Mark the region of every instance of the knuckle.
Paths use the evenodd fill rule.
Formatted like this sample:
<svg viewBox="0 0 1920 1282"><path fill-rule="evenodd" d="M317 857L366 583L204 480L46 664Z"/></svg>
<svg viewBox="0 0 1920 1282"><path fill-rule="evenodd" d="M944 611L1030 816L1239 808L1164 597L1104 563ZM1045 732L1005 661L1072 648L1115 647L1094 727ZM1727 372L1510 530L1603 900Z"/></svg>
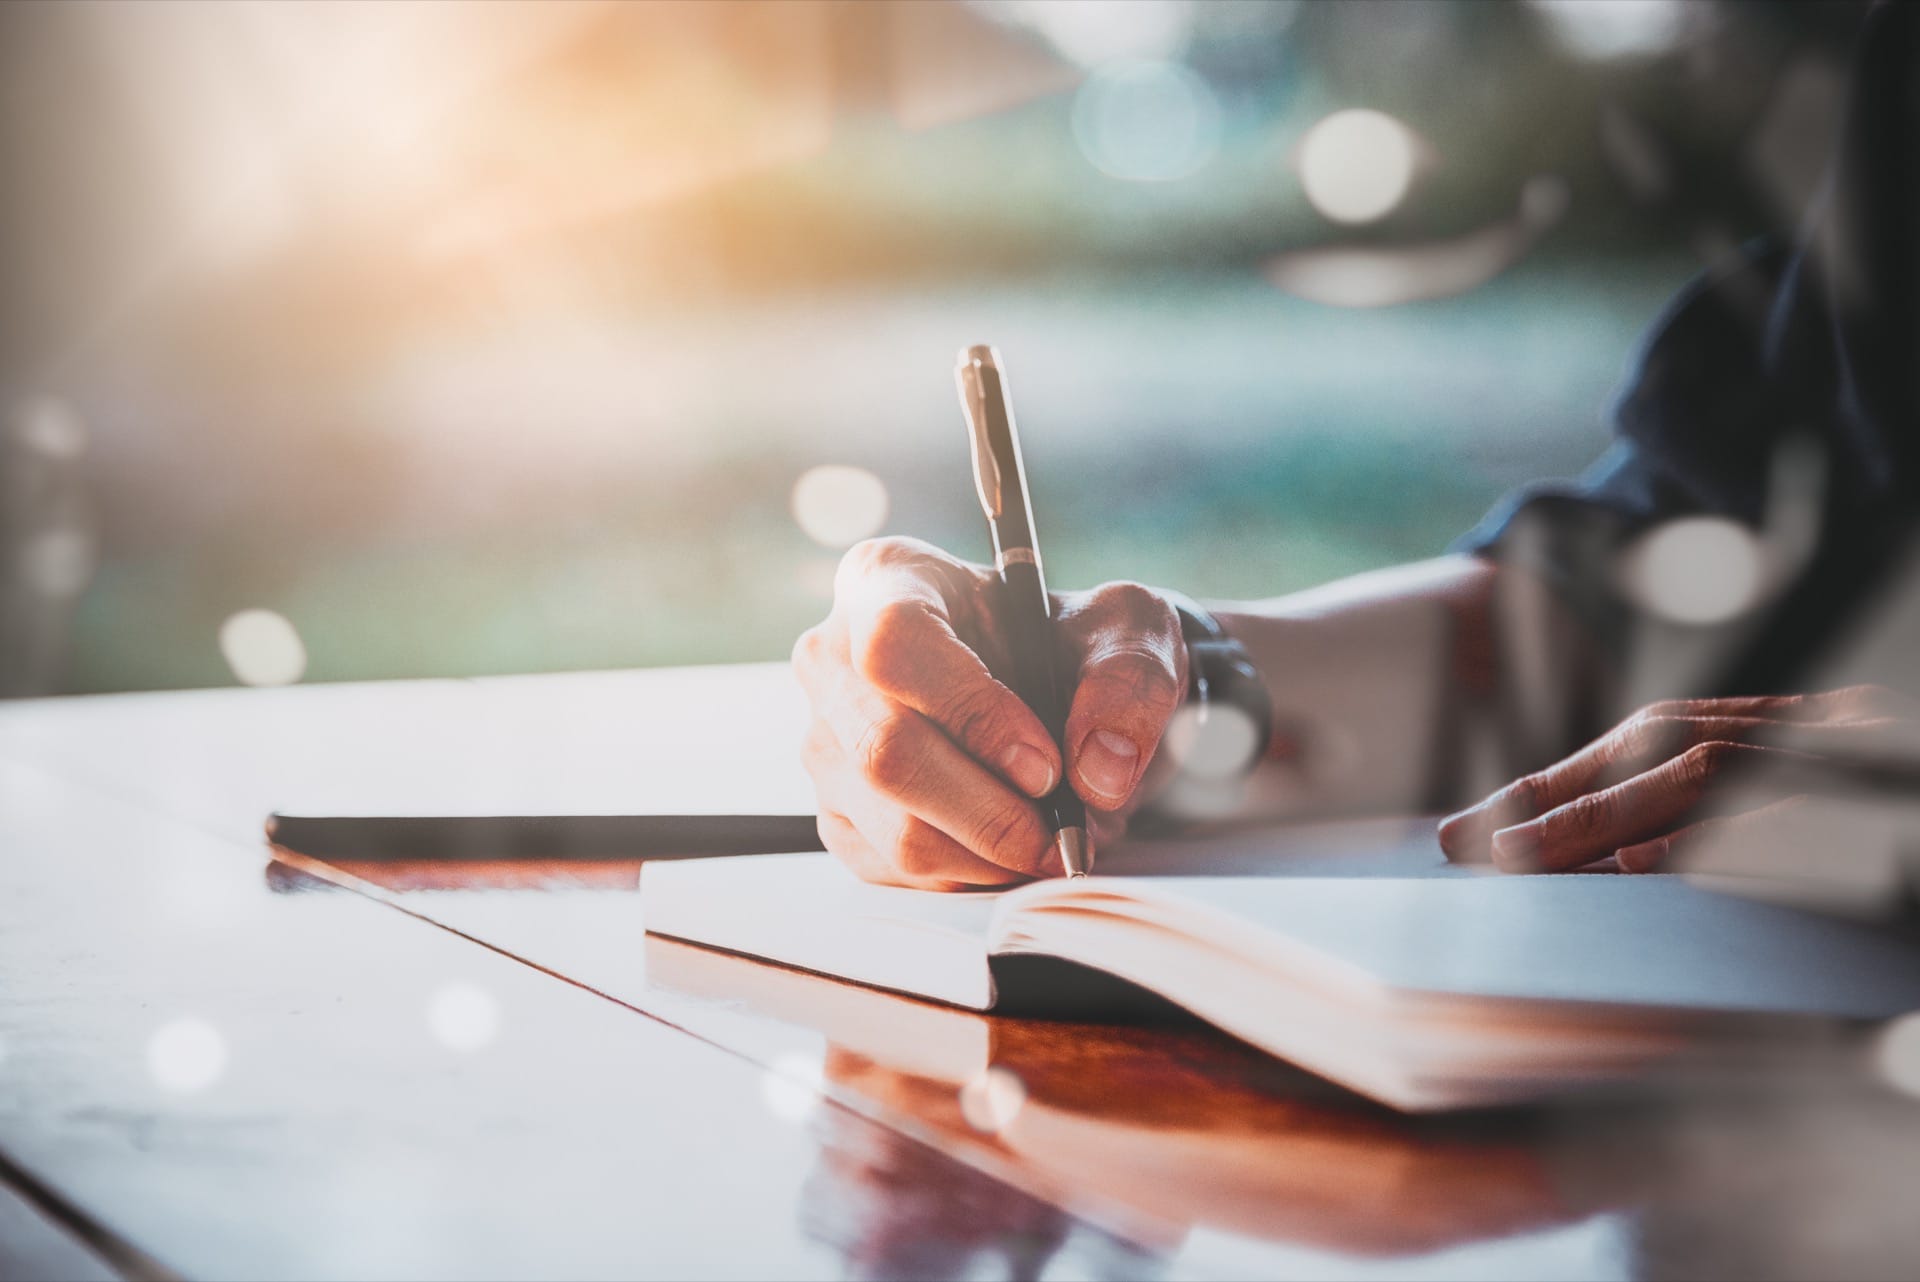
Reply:
<svg viewBox="0 0 1920 1282"><path fill-rule="evenodd" d="M1161 716L1170 715L1180 702L1184 692L1165 656L1149 650L1125 649L1105 656L1099 661L1098 678L1104 694L1125 702L1130 707Z"/></svg>
<svg viewBox="0 0 1920 1282"><path fill-rule="evenodd" d="M914 601L898 600L888 602L878 608L857 657L860 674L877 683L899 686L911 670L916 635L926 621L926 606Z"/></svg>
<svg viewBox="0 0 1920 1282"><path fill-rule="evenodd" d="M1680 777L1684 782L1697 785L1703 783L1718 773L1730 760L1738 747L1733 743L1717 740L1710 740L1692 746L1678 758Z"/></svg>
<svg viewBox="0 0 1920 1282"><path fill-rule="evenodd" d="M883 536L862 540L852 545L842 557L841 569L856 574L865 574L886 566L898 564L915 553L917 549L914 541L898 536Z"/></svg>
<svg viewBox="0 0 1920 1282"><path fill-rule="evenodd" d="M1611 826L1616 816L1618 807L1614 797L1609 792L1600 792L1586 795L1569 804L1564 813L1563 824L1570 832L1584 836L1595 834Z"/></svg>
<svg viewBox="0 0 1920 1282"><path fill-rule="evenodd" d="M1644 751L1650 744L1656 726L1663 718L1649 706L1639 709L1619 724L1611 737L1615 746L1621 754L1634 754Z"/></svg>
<svg viewBox="0 0 1920 1282"><path fill-rule="evenodd" d="M927 614L926 608L921 602L901 599L886 602L875 611L870 632L872 643L879 646L894 646L911 641L918 629L923 625Z"/></svg>
<svg viewBox="0 0 1920 1282"><path fill-rule="evenodd" d="M843 554L836 573L836 589L844 590L862 579L874 576L907 574L937 585L949 584L955 571L966 571L972 568L934 545L917 538L897 534L866 539L853 545Z"/></svg>
<svg viewBox="0 0 1920 1282"><path fill-rule="evenodd" d="M882 792L897 793L907 788L923 766L925 758L924 746L914 728L905 718L896 716L878 719L863 731L855 748L855 755L862 777Z"/></svg>
<svg viewBox="0 0 1920 1282"><path fill-rule="evenodd" d="M1514 780L1500 795L1497 803L1502 813L1537 813L1542 795L1542 782L1537 775L1527 775Z"/></svg>
<svg viewBox="0 0 1920 1282"><path fill-rule="evenodd" d="M796 672L808 672L818 667L826 652L825 625L821 624L806 629L799 634L790 652L790 664Z"/></svg>
<svg viewBox="0 0 1920 1282"><path fill-rule="evenodd" d="M1139 624L1156 624L1173 621L1175 617L1172 608L1160 594L1134 581L1110 581L1095 588L1091 595L1102 610Z"/></svg>
<svg viewBox="0 0 1920 1282"><path fill-rule="evenodd" d="M834 586L836 601L858 596L870 589L872 581L903 573L940 556L936 549L917 540L898 536L885 536L863 540L854 544L843 554L835 571Z"/></svg>
<svg viewBox="0 0 1920 1282"><path fill-rule="evenodd" d="M983 748L998 742L1005 734L1003 704L998 691L984 683L967 686L951 691L935 704L934 719L964 745L975 748Z"/></svg>
<svg viewBox="0 0 1920 1282"><path fill-rule="evenodd" d="M1643 713L1637 719L1628 737L1627 749L1635 755L1648 755L1674 752L1684 741L1689 724L1686 718L1665 713Z"/></svg>

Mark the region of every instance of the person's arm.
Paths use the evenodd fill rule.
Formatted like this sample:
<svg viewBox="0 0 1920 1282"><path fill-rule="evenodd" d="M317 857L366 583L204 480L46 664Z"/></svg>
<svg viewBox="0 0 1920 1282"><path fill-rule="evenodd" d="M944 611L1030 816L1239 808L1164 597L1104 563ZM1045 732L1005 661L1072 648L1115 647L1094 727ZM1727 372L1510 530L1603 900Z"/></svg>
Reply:
<svg viewBox="0 0 1920 1282"><path fill-rule="evenodd" d="M1275 734L1238 807L1218 817L1237 820L1367 812L1411 812L1454 800L1464 780L1451 776L1461 745L1495 690L1493 605L1502 571L1490 560L1454 555L1363 574L1290 595L1261 601L1211 604L1212 613L1249 652L1273 702ZM1177 806L1182 790L1177 778L1169 783L1168 803Z"/></svg>
<svg viewBox="0 0 1920 1282"><path fill-rule="evenodd" d="M815 713L803 754L819 795L821 836L828 848L869 879L933 888L1004 884L1048 873L1046 830L1036 806L1063 769L1092 812L1099 839L1111 840L1132 812L1168 786L1168 770L1148 771L1187 692L1187 655L1175 609L1161 592L1126 582L1058 596L1061 670L1072 674L1064 759L1037 719L994 674L1005 667L992 607L992 573L913 540L883 539L856 546L842 563L832 613L796 643L793 662ZM1456 556L1368 575L1288 597L1217 607L1218 618L1252 655L1274 698L1276 740L1233 811L1187 816L1215 819L1414 809L1436 801L1435 763L1456 759L1448 742L1461 708L1480 699L1489 684L1494 587L1503 572L1476 557Z"/></svg>

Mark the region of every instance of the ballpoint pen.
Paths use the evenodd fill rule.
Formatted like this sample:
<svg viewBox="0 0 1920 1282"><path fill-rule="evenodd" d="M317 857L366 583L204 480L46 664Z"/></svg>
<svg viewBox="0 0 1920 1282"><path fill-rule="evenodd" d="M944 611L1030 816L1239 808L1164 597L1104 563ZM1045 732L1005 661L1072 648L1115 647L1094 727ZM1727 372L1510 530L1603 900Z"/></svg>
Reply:
<svg viewBox="0 0 1920 1282"><path fill-rule="evenodd" d="M1002 585L1000 619L1008 640L1013 671L1010 686L1038 716L1060 748L1063 766L1067 757L1063 736L1065 713L1053 666L1051 601L1046 587L1015 423L999 356L991 346L965 348L958 358L956 377L972 444L974 477L994 547L995 566ZM1068 783L1064 768L1058 785L1042 802L1066 875L1080 878L1090 873L1093 858L1083 802Z"/></svg>

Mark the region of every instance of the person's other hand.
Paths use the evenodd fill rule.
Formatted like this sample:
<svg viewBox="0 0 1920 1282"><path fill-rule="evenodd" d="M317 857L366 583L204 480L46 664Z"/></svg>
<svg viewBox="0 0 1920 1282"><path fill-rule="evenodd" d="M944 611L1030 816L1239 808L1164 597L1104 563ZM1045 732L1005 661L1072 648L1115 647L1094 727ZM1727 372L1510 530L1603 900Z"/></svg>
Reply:
<svg viewBox="0 0 1920 1282"><path fill-rule="evenodd" d="M917 540L889 538L857 544L840 563L831 614L798 638L792 662L813 710L802 756L817 790L821 839L842 861L868 880L939 890L1002 885L1059 871L1038 800L1061 778L1061 755L1037 716L995 674L1009 672L1004 636L993 614L1000 583L993 573ZM1056 668L1070 701L1065 730L1067 779L1088 806L1096 840L1110 838L1139 799L1141 780L1186 689L1186 652L1176 612L1164 597L1135 583L1110 583L1087 592L1056 594Z"/></svg>
<svg viewBox="0 0 1920 1282"><path fill-rule="evenodd" d="M1833 810L1815 803L1821 793L1860 791L1870 781L1920 764L1920 707L1911 697L1880 686L1856 686L1817 694L1666 701L1647 706L1584 749L1544 770L1523 777L1470 808L1447 818L1440 827L1441 848L1454 861L1487 861L1509 872L1564 871L1615 856L1622 872L1645 872L1709 846L1763 846L1788 833L1803 852L1819 845L1806 820Z"/></svg>

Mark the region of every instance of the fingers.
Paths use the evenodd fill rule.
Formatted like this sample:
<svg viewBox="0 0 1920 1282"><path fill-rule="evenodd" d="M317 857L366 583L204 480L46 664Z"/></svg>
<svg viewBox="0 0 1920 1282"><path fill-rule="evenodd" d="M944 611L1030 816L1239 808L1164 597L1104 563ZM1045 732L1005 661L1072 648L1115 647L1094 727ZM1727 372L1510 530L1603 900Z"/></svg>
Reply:
<svg viewBox="0 0 1920 1282"><path fill-rule="evenodd" d="M1005 884L1044 872L1049 839L1041 815L1028 797L1052 791L1062 774L1058 749L1036 716L990 672L979 651L993 647L990 576L919 542L888 538L858 545L842 562L832 615L797 641L792 663L813 707L814 722L802 754L820 800L822 840L863 877L926 888Z"/></svg>
<svg viewBox="0 0 1920 1282"><path fill-rule="evenodd" d="M1034 876L1042 872L1050 837L1037 807L986 771L919 714L888 702L875 692L855 690L838 702L828 720L846 756L846 768L835 772L822 791L823 802L843 802L842 811L860 822L869 839L895 855L912 875L929 875L941 870L978 883L986 873ZM915 818L951 840L937 843L894 815ZM978 867L981 862L1000 866L995 871ZM953 856L943 864L938 857L943 850Z"/></svg>
<svg viewBox="0 0 1920 1282"><path fill-rule="evenodd" d="M844 611L851 664L860 675L887 698L929 719L969 754L1031 797L1043 797L1057 785L1060 768L1059 753L1044 725L1017 695L993 676L983 658L955 632L954 614L980 611L984 598L993 587L979 572L924 544L894 538L856 546L843 562L836 586L838 607Z"/></svg>
<svg viewBox="0 0 1920 1282"><path fill-rule="evenodd" d="M1449 858L1456 861L1484 861L1491 857L1491 843L1495 831L1531 820L1584 795L1621 782L1697 746L1717 741L1742 742L1776 723L1758 717L1739 715L1690 716L1664 711L1671 705L1657 704L1642 710L1576 753L1543 770L1521 777L1476 805L1443 820L1439 832L1440 845Z"/></svg>
<svg viewBox="0 0 1920 1282"><path fill-rule="evenodd" d="M1918 750L1913 722L1887 714L1904 697L1880 687L1860 686L1809 695L1745 697L1695 701L1668 701L1647 706L1583 749L1552 766L1519 779L1475 805L1443 820L1439 833L1442 850L1455 861L1484 861L1491 857L1492 835L1500 829L1524 823L1583 795L1619 783L1695 747L1713 742L1756 743L1803 752L1823 753L1869 765L1910 765Z"/></svg>
<svg viewBox="0 0 1920 1282"><path fill-rule="evenodd" d="M892 702L855 679L847 679L838 693L822 702L818 727L804 753L822 808L851 819L867 843L885 855L896 872L910 881L942 880L973 885L1000 884L1045 872L1049 837L1038 808L973 761L921 715Z"/></svg>
<svg viewBox="0 0 1920 1282"><path fill-rule="evenodd" d="M1069 601L1057 623L1063 643L1079 661L1065 728L1070 780L1083 799L1096 809L1119 810L1129 803L1186 689L1186 650L1176 613L1162 596L1136 584L1115 582Z"/></svg>
<svg viewBox="0 0 1920 1282"><path fill-rule="evenodd" d="M1697 745L1622 784L1585 794L1534 819L1498 830L1491 841L1494 865L1511 872L1560 871L1575 868L1671 832L1693 818L1709 790L1734 771L1796 759L1796 754L1748 745L1716 741Z"/></svg>
<svg viewBox="0 0 1920 1282"><path fill-rule="evenodd" d="M953 857L951 851L920 847L917 833L912 848L915 852L911 857L884 856L869 842L855 823L843 815L823 810L817 822L824 846L859 877L872 883L935 891L953 891L995 887L1020 881L1003 869L988 865L979 881L956 875L979 863ZM944 842L945 838L927 829L932 837Z"/></svg>
<svg viewBox="0 0 1920 1282"><path fill-rule="evenodd" d="M1780 721L1826 720L1849 715L1866 715L1896 696L1884 687L1863 685L1818 692L1772 695L1732 696L1698 699L1669 699L1650 704L1637 715L1662 716L1693 716L1710 715L1756 717Z"/></svg>

